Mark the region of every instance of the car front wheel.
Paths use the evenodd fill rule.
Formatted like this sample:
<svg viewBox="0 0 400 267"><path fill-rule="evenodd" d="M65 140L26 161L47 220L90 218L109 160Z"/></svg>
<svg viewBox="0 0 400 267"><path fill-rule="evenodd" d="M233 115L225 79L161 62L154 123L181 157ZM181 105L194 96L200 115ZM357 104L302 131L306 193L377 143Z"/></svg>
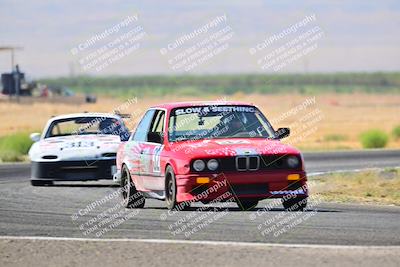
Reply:
<svg viewBox="0 0 400 267"><path fill-rule="evenodd" d="M175 174L171 166L168 166L166 170L165 177L165 190L167 209L171 210L175 209L177 207L176 194L177 189L176 186Z"/></svg>
<svg viewBox="0 0 400 267"><path fill-rule="evenodd" d="M190 207L190 202L184 202L178 203L176 198L177 192L176 180L174 172L172 167L168 166L166 170L165 177L165 198L168 210L188 210Z"/></svg>

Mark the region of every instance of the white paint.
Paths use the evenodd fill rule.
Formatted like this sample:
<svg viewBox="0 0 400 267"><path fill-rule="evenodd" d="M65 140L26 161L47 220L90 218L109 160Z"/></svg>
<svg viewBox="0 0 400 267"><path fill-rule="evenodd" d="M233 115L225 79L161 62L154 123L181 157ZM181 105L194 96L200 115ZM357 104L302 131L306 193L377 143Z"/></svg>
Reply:
<svg viewBox="0 0 400 267"><path fill-rule="evenodd" d="M377 167L375 168L365 168L349 170L339 170L331 171L319 172L315 172L307 173L308 178L309 177L323 175L327 174L342 173L351 173L355 172L372 171L379 171L387 169L387 167L383 168L379 168ZM393 167L394 169L398 169L400 167Z"/></svg>
<svg viewBox="0 0 400 267"><path fill-rule="evenodd" d="M248 242L218 241L185 240L154 239L129 239L125 238L119 239L106 239L84 238L55 237L35 236L0 236L0 241L1 239L8 240L33 240L56 241L79 241L88 242L86 241L95 242L134 242L143 243L166 244L178 244L199 245L222 246L234 246L257 247L273 247L296 248L312 248L335 249L400 249L400 246L372 246L350 245L333 245L291 244L264 243Z"/></svg>

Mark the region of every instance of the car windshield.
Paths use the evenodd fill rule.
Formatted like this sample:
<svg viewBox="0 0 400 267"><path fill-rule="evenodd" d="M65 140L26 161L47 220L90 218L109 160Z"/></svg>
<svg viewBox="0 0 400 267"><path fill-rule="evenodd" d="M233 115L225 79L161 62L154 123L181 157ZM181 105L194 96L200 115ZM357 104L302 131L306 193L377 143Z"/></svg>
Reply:
<svg viewBox="0 0 400 267"><path fill-rule="evenodd" d="M268 121L256 107L252 106L246 106L218 105L216 106L196 106L172 109L170 117L168 134L170 142L180 141L206 139L229 138L274 138L274 130Z"/></svg>
<svg viewBox="0 0 400 267"><path fill-rule="evenodd" d="M120 135L121 141L125 141L129 139L129 132L122 121L115 118L105 117L76 117L70 118L57 120L53 121L49 127L44 138L74 135L101 134Z"/></svg>

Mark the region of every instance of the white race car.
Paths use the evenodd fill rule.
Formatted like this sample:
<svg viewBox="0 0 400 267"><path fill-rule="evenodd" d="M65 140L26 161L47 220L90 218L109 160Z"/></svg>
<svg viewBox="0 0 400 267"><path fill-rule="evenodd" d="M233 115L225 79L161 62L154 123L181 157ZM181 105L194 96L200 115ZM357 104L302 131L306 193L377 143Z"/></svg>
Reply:
<svg viewBox="0 0 400 267"><path fill-rule="evenodd" d="M42 134L38 133L33 133L29 136L35 142L30 149L29 154L31 162L31 184L35 186L48 185L53 183L53 181L83 181L105 179L112 179L113 175L116 171L116 153L120 143L129 139L129 132L122 119L119 115L102 113L78 113L59 116L51 118L46 125Z"/></svg>

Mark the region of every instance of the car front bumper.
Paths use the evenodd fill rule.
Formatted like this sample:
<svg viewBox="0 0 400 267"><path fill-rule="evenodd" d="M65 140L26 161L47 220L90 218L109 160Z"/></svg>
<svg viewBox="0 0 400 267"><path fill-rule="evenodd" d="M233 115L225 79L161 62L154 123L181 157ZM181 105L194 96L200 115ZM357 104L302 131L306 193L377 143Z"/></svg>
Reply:
<svg viewBox="0 0 400 267"><path fill-rule="evenodd" d="M39 162L31 162L31 180L42 180L65 181L84 181L104 179L112 179L114 174L116 171L116 163L115 159L101 159L99 160L90 160L68 161Z"/></svg>
<svg viewBox="0 0 400 267"><path fill-rule="evenodd" d="M177 202L188 201L197 201L208 202L217 199L228 192L228 196L241 199L254 199L281 198L289 194L295 194L302 197L308 197L308 192L306 182L307 180L306 171L300 171L281 170L277 171L257 171L237 172L214 174L198 174L176 175L177 191ZM298 175L299 179L295 180L290 180L289 175ZM199 183L198 177L202 181L209 179L208 183Z"/></svg>

